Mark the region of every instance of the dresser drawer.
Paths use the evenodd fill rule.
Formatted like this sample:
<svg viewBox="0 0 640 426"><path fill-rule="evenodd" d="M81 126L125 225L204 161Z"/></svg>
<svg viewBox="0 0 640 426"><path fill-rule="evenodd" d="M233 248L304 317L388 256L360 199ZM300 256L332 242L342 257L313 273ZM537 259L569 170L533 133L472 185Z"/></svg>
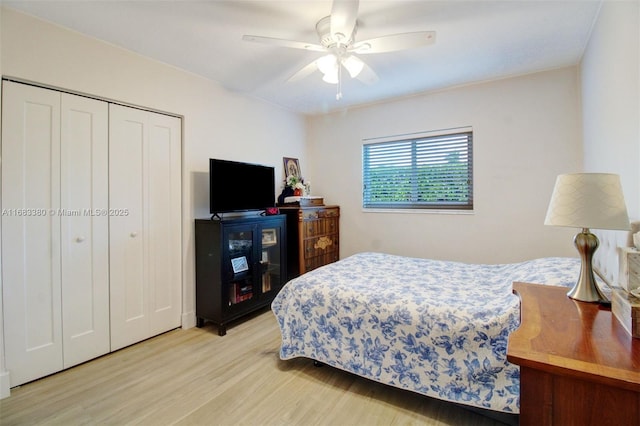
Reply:
<svg viewBox="0 0 640 426"><path fill-rule="evenodd" d="M336 208L321 208L305 209L302 213L302 221L311 221L324 218L335 218L339 217L339 208L335 207Z"/></svg>
<svg viewBox="0 0 640 426"><path fill-rule="evenodd" d="M337 250L330 253L327 253L322 255L309 258L305 259L304 268L305 272L306 272L336 261L338 260L339 254Z"/></svg>
<svg viewBox="0 0 640 426"><path fill-rule="evenodd" d="M305 239L304 244L304 258L307 259L313 257L322 255L326 253L337 252L339 248L338 234L329 234L313 238Z"/></svg>
<svg viewBox="0 0 640 426"><path fill-rule="evenodd" d="M306 238L328 234L333 233L337 233L339 225L339 217L333 217L331 218L325 218L321 219L304 221L303 224L303 232L304 238Z"/></svg>

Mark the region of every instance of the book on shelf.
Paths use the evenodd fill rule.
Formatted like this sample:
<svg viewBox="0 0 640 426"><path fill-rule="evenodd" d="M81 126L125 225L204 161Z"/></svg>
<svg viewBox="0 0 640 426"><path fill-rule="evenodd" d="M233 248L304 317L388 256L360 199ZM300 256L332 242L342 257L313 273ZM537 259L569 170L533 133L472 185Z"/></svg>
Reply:
<svg viewBox="0 0 640 426"><path fill-rule="evenodd" d="M251 299L253 296L253 289L252 285L235 282L230 286L230 294L229 296L231 304L234 304Z"/></svg>
<svg viewBox="0 0 640 426"><path fill-rule="evenodd" d="M262 292L265 293L271 290L271 276L269 272L265 272L262 276Z"/></svg>

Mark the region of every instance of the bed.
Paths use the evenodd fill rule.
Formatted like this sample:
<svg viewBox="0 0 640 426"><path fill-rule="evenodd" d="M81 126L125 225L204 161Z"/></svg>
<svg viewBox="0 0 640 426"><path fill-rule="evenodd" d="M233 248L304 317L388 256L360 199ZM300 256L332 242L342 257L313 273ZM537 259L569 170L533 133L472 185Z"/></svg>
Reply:
<svg viewBox="0 0 640 426"><path fill-rule="evenodd" d="M484 265L405 257L380 253L359 253L309 272L288 282L271 304L282 334L280 358L284 360L305 357L372 380L432 397L476 408L515 414L519 413L519 367L506 361L506 350L509 334L519 326L519 299L512 291L512 283L516 281L571 287L579 275L580 263L578 258L545 258L510 264Z"/></svg>

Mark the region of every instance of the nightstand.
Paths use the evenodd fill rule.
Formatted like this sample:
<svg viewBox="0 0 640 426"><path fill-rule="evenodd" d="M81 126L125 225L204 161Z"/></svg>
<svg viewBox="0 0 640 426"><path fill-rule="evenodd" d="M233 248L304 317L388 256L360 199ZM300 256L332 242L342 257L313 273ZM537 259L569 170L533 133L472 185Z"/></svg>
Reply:
<svg viewBox="0 0 640 426"><path fill-rule="evenodd" d="M507 360L520 366L520 425L640 425L640 340L632 338L612 315L610 310L597 304L577 301L566 296L567 288L534 284L514 283L513 290L521 298L521 326L509 336Z"/></svg>

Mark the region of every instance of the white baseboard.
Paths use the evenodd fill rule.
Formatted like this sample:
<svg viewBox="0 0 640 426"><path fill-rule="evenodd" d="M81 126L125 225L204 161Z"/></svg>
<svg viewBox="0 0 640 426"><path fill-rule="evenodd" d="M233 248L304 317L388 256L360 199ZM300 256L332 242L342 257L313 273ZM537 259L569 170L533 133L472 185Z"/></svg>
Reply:
<svg viewBox="0 0 640 426"><path fill-rule="evenodd" d="M183 313L181 319L181 325L183 329L185 329L192 328L196 326L196 319L195 312L191 312Z"/></svg>
<svg viewBox="0 0 640 426"><path fill-rule="evenodd" d="M0 375L0 399L6 398L10 396L10 373L8 372L1 372Z"/></svg>

